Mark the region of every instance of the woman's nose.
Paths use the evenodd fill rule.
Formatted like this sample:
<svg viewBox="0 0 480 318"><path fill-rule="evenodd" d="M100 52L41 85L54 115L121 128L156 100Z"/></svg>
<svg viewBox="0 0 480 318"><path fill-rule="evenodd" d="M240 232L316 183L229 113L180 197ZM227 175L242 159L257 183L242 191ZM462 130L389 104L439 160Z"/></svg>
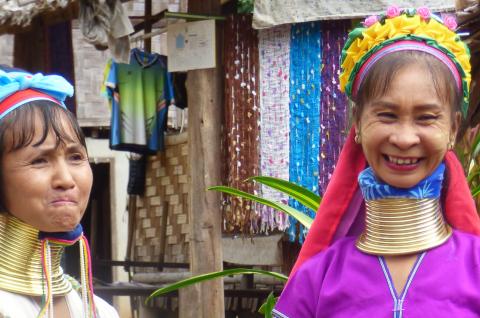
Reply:
<svg viewBox="0 0 480 318"><path fill-rule="evenodd" d="M415 145L420 144L420 138L417 129L408 124L400 125L392 127L392 131L390 135L389 141L396 146L401 149L408 149Z"/></svg>
<svg viewBox="0 0 480 318"><path fill-rule="evenodd" d="M53 180L52 180L54 189L55 188L64 189L69 189L74 187L75 183L73 175L71 169L69 165L64 159L60 160L54 165L53 170L54 168L53 175Z"/></svg>

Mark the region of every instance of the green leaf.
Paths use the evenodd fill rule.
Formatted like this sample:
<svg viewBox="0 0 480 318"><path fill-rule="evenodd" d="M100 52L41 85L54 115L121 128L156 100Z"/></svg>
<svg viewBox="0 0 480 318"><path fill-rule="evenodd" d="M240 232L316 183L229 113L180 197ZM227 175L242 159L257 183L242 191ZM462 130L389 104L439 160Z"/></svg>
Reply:
<svg viewBox="0 0 480 318"><path fill-rule="evenodd" d="M313 219L307 215L287 205L280 203L275 202L267 199L247 193L231 187L223 186L214 186L207 189L221 192L251 200L271 207L278 210L286 213L294 218L308 229L310 228L313 222Z"/></svg>
<svg viewBox="0 0 480 318"><path fill-rule="evenodd" d="M292 182L272 177L266 176L255 176L247 179L247 180L252 181L252 180L268 186L286 194L295 199L300 203L312 210L316 213L319 207L321 201L321 197L311 191Z"/></svg>
<svg viewBox="0 0 480 318"><path fill-rule="evenodd" d="M239 0L238 3L238 10L237 8L238 13L245 14L249 14L253 13L254 9L254 0Z"/></svg>
<svg viewBox="0 0 480 318"><path fill-rule="evenodd" d="M472 144L471 151L471 159L472 159L476 158L480 151L480 133L476 135L474 140Z"/></svg>
<svg viewBox="0 0 480 318"><path fill-rule="evenodd" d="M467 179L467 181L470 183L473 179L479 175L480 175L480 170L478 169L474 170L476 171L472 171L468 174Z"/></svg>
<svg viewBox="0 0 480 318"><path fill-rule="evenodd" d="M263 316L266 318L272 318L272 311L278 299L278 297L274 297L274 296L273 292L271 292L266 300L259 309L258 312L265 315Z"/></svg>
<svg viewBox="0 0 480 318"><path fill-rule="evenodd" d="M480 193L480 186L476 186L475 188L471 190L472 196L473 197L475 197L479 195Z"/></svg>
<svg viewBox="0 0 480 318"><path fill-rule="evenodd" d="M195 276L182 280L162 288L156 290L146 299L145 303L149 302L152 298L157 297L163 294L183 288L198 283L210 280L221 277L233 275L248 274L260 274L270 276L282 281L287 282L288 277L280 273L273 272L262 270L257 269L237 268L214 272L213 272Z"/></svg>

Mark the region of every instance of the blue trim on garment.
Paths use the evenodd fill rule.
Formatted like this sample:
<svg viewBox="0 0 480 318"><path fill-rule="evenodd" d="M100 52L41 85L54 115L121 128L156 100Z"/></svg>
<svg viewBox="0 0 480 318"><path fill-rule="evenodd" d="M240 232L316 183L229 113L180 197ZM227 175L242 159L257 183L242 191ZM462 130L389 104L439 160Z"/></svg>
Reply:
<svg viewBox="0 0 480 318"><path fill-rule="evenodd" d="M273 318L290 318L287 316L275 309L274 310L273 308L272 313Z"/></svg>
<svg viewBox="0 0 480 318"><path fill-rule="evenodd" d="M403 318L404 301L410 286L418 270L420 265L426 254L426 251L419 255L411 271L410 272L402 292L399 297L394 286L392 278L385 260L383 256L378 256L378 258L388 285L390 292L394 301L393 318Z"/></svg>
<svg viewBox="0 0 480 318"><path fill-rule="evenodd" d="M358 179L359 185L365 200L375 200L389 198L400 198L423 199L439 198L441 193L442 183L444 178L445 164L441 163L430 176L427 177L411 188L397 188L378 180L374 173L373 169L369 167L360 173Z"/></svg>

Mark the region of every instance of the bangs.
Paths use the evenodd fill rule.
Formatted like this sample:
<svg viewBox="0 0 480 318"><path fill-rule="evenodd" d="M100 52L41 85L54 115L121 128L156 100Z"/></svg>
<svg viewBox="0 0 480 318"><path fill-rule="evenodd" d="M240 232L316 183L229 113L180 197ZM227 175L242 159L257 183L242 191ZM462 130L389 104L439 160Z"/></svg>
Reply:
<svg viewBox="0 0 480 318"><path fill-rule="evenodd" d="M56 139L57 146L73 142L79 142L86 148L84 135L72 113L56 104L50 101L39 100L28 103L14 110L3 118L0 122L0 141L3 149L0 149L3 153L20 149L31 145L35 147L40 145L44 142L50 133L53 133ZM40 121L42 126L41 131L41 138L37 141L33 140L36 132L35 125L35 121ZM6 137L9 136L9 145L6 144Z"/></svg>

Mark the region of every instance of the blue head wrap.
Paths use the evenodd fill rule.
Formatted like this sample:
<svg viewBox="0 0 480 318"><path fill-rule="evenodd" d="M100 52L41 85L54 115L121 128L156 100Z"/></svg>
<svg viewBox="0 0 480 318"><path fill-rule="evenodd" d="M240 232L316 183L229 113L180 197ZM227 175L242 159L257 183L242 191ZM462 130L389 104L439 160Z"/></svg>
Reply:
<svg viewBox="0 0 480 318"><path fill-rule="evenodd" d="M61 76L57 75L44 75L40 73L34 74L19 71L7 72L0 70L0 105L17 92L32 90L49 96L61 106L66 108L64 102L67 96L69 97L73 96L74 90L73 86ZM21 99L7 104L0 108L0 119L13 110L22 105L33 100L50 99L34 94L26 94Z"/></svg>

